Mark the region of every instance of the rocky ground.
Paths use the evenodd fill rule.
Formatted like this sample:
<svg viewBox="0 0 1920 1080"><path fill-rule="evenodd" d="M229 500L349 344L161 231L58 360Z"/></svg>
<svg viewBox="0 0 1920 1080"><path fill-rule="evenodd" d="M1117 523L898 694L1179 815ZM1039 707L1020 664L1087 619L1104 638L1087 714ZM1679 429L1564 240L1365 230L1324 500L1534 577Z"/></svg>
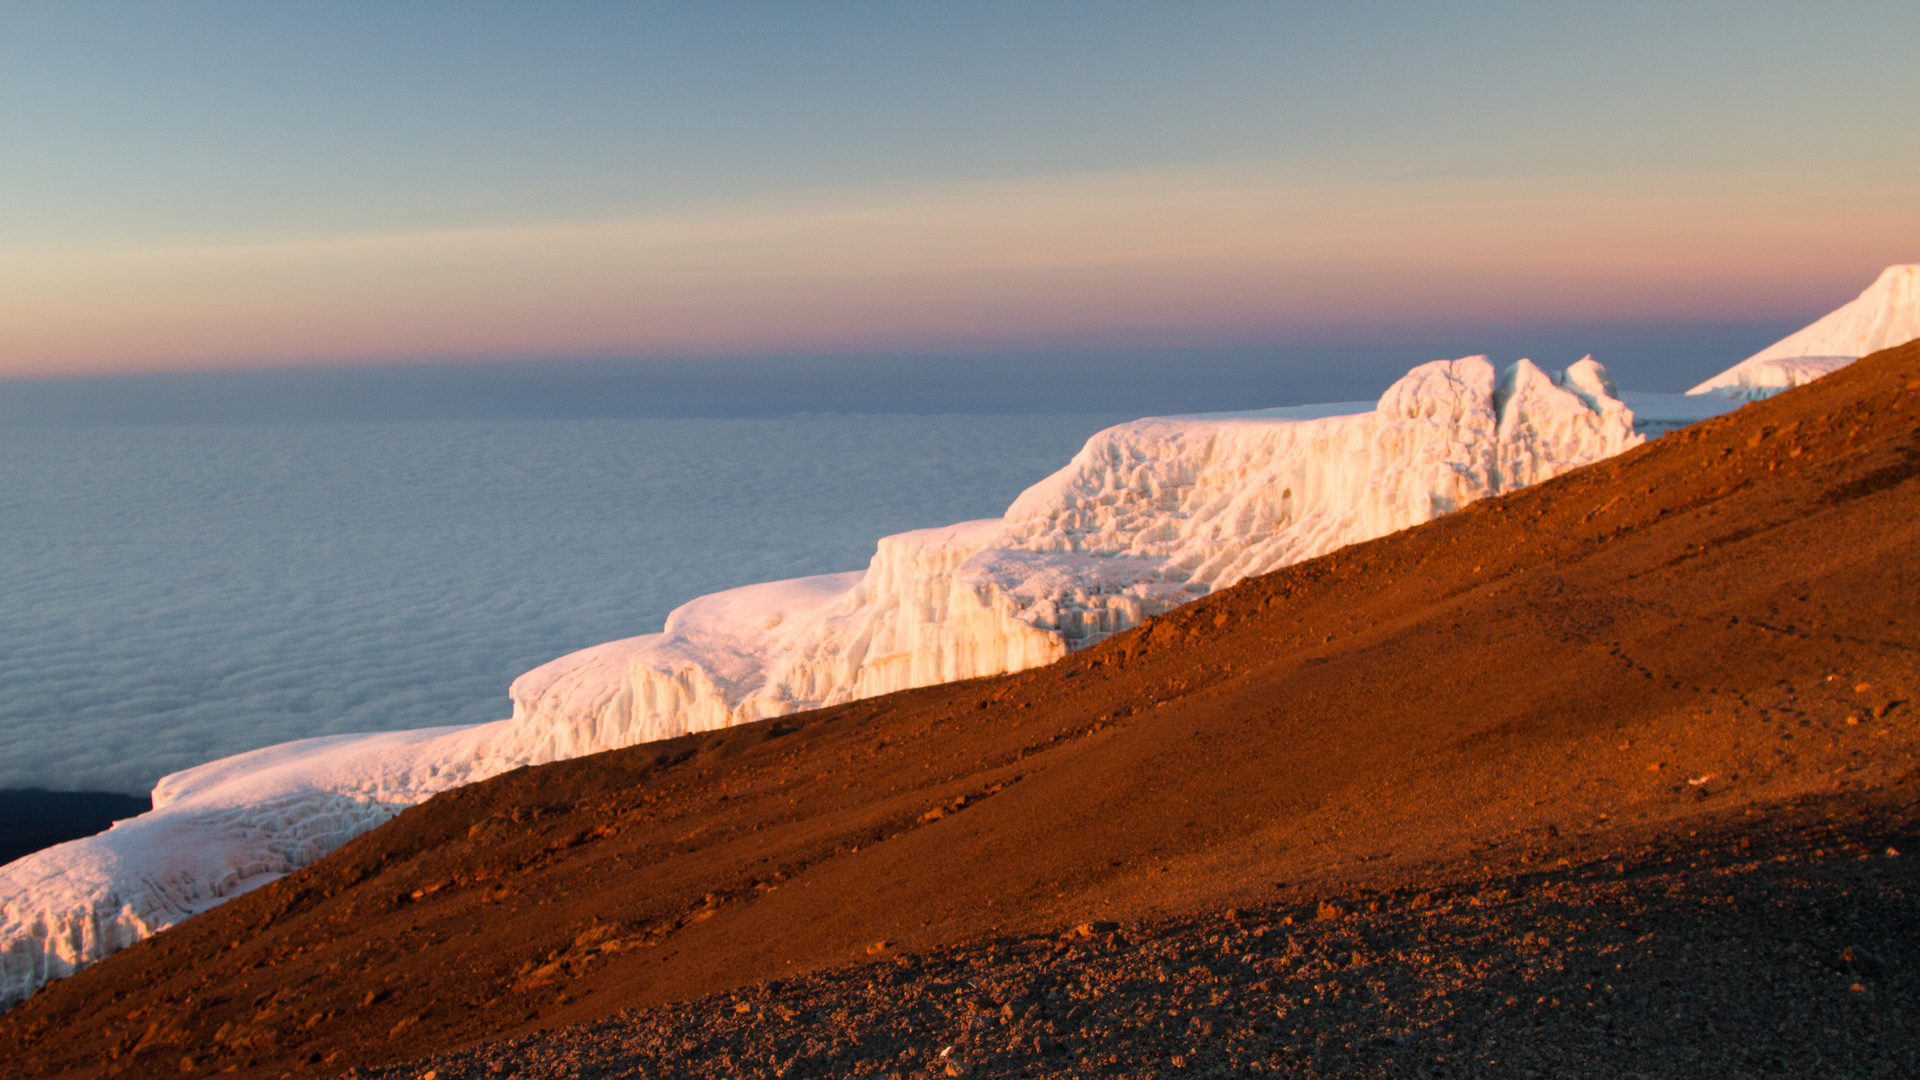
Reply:
<svg viewBox="0 0 1920 1080"><path fill-rule="evenodd" d="M1920 866L1903 852L1920 843L1912 813L1890 816L1832 800L1808 804L1757 830L1736 817L1674 842L1619 840L1610 852L1587 854L1540 871L1493 865L1481 877L1425 888L1417 884L1146 924L1087 923L1061 936L1010 938L926 956L890 955L876 942L876 962L658 1008L356 1075L396 1080L624 1077L964 1076L997 1077L1149 1076L1526 1077L1747 1076L1914 1077L1920 1069Z"/></svg>
<svg viewBox="0 0 1920 1080"><path fill-rule="evenodd" d="M0 1078L94 1079L473 1076L1058 1075L1915 1075L1914 906L1909 837L1920 789L1920 342L1565 476L1215 593L1042 669L937 686L507 773L430 799L307 868L128 948L0 1014Z"/></svg>

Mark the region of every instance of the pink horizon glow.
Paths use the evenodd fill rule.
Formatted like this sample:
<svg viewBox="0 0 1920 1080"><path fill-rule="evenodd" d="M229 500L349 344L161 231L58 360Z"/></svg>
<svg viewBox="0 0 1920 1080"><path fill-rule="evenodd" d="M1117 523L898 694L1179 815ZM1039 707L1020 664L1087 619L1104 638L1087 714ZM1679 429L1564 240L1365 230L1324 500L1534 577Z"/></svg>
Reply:
<svg viewBox="0 0 1920 1080"><path fill-rule="evenodd" d="M1839 195L1789 186L1730 195L1706 185L1658 194L1614 179L1316 184L1266 178L1255 171L1190 170L1087 174L891 191L832 191L648 217L426 231L19 253L0 275L0 377L365 362L381 359L595 355L686 356L825 351L927 351L1283 343L1394 338L1427 326L1496 323L1797 318L1845 302L1883 266L1920 252L1920 212L1898 187Z"/></svg>

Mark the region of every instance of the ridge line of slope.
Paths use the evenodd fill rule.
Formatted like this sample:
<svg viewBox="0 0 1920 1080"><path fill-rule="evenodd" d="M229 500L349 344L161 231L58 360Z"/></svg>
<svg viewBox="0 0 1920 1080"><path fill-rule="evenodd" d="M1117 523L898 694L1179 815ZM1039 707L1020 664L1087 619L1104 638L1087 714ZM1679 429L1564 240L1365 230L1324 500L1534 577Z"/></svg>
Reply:
<svg viewBox="0 0 1920 1080"><path fill-rule="evenodd" d="M1906 348L1672 441L1374 542L1230 588L1044 670L916 690L752 727L579 759L472 785L403 815L282 884L242 899L44 992L0 1026L13 1038L34 1025L130 993L169 1023L153 1043L126 1031L125 1051L139 1071L173 1066L163 1055L183 1046L208 1054L212 1067L331 1051L388 1061L395 1050L378 1036L411 1017L411 1041L497 1036L846 961L880 938L922 948L1087 915L1230 903L1274 880L1330 888L1351 876L1463 857L1484 842L1554 824L1671 829L1704 809L1756 809L1832 789L1834 775L1872 786L1912 774L1910 661L1807 639L1760 643L1676 617L1730 611L1748 617L1808 593L1832 609L1831 628L1914 621L1886 574L1911 576L1916 488L1899 484L1834 507L1819 494L1896 456L1920 415L1920 349ZM1827 562L1800 567L1744 545L1681 577L1648 569L1740 513L1773 512L1783 498L1813 512L1797 522L1804 547ZM991 751L1045 746L1014 765L1024 778L913 828L868 841L904 810L947 806L998 781L1005 757ZM265 1025L285 1050L244 1049L213 1037L219 1023ZM274 897L371 873L310 907L274 917ZM249 1019L245 998L287 991L289 1009L333 1017ZM1568 539L1542 528L1581 522L1593 504L1615 494L1621 516ZM357 1009L359 971L327 969L353 958L395 997ZM25 1056L66 1051L53 1023L18 1044ZM1853 546L1805 547L1837 529L1885 524ZM520 959L560 965L548 983L521 985ZM1670 610L1629 628L1621 611L1640 599ZM671 768L637 781L628 765L681 755ZM675 919L668 937L647 945L649 920ZM469 1014L442 993L492 1002ZM1650 580L1616 597L1622 574ZM1673 508L1712 490L1706 507Z"/></svg>

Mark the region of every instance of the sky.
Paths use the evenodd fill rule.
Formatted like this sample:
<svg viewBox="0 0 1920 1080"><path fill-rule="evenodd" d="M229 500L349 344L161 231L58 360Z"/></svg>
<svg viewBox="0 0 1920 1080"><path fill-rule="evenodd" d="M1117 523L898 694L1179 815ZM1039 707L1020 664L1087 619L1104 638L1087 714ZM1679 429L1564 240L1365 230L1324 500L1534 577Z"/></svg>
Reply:
<svg viewBox="0 0 1920 1080"><path fill-rule="evenodd" d="M0 7L0 378L409 363L890 354L997 354L1430 341L1533 326L1805 322L1851 298L1886 264L1920 260L1920 118L1909 79L1920 4L1888 4L946 3L60 3Z"/></svg>

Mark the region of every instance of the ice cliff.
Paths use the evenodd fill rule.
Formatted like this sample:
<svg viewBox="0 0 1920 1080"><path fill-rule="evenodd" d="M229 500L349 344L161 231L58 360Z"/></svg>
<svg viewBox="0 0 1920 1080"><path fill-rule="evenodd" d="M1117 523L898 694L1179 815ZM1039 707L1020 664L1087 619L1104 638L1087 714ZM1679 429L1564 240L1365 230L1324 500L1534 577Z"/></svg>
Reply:
<svg viewBox="0 0 1920 1080"><path fill-rule="evenodd" d="M1004 517L885 537L864 575L840 575L750 587L696 600L673 614L664 633L601 645L557 659L520 677L511 687L519 752L531 757L570 755L725 726L917 686L1035 667L1242 578L1418 523L1483 497L1520 487L1637 444L1632 415L1615 396L1602 368L1589 359L1552 376L1524 360L1498 378L1485 358L1423 364L1393 386L1380 402L1141 420L1101 432L1062 470L1020 495Z"/></svg>
<svg viewBox="0 0 1920 1080"><path fill-rule="evenodd" d="M303 740L213 762L163 778L154 793L155 809L98 836L48 849L0 867L0 1006L165 927L303 866L403 809L446 789L526 765L756 720L894 690L1038 666L1217 588L1358 541L1377 537L1620 452L1642 441L1634 413L1591 359L1551 374L1524 360L1500 373L1481 356L1419 366L1372 402L1139 420L1098 433L1067 466L1022 494L1002 517L882 538L867 570L744 587L696 599L673 612L661 633L594 646L526 672L512 684L513 717L485 725ZM1739 403L1716 396L1709 410L1690 400L1654 426L1671 426Z"/></svg>
<svg viewBox="0 0 1920 1080"><path fill-rule="evenodd" d="M1861 296L1687 392L1693 395L1717 393L1749 399L1762 398L1788 388L1804 384L1875 351L1903 344L1920 336L1920 264L1890 265Z"/></svg>

